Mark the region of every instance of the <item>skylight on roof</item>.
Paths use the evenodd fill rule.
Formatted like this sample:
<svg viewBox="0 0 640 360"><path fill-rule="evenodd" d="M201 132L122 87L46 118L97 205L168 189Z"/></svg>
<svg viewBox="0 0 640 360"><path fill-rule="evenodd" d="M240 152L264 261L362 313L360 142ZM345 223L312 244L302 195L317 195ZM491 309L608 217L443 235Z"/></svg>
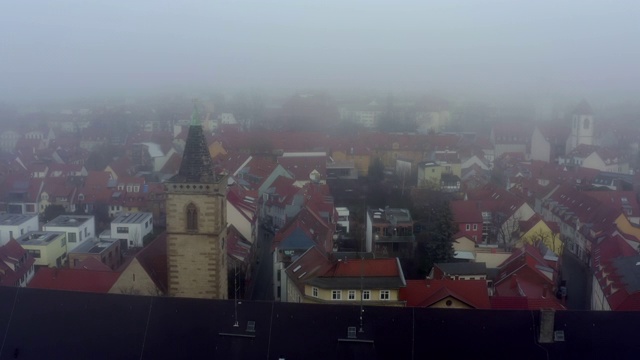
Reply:
<svg viewBox="0 0 640 360"><path fill-rule="evenodd" d="M301 265L297 265L299 266L296 266L293 270L294 273L298 271L301 267Z"/></svg>

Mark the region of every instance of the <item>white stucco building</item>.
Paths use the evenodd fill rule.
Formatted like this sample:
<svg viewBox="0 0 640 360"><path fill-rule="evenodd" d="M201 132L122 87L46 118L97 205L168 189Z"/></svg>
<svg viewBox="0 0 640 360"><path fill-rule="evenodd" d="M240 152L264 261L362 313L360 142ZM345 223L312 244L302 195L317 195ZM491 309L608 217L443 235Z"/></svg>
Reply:
<svg viewBox="0 0 640 360"><path fill-rule="evenodd" d="M120 213L111 223L111 238L126 240L128 247L144 247L143 240L145 236L153 231L153 218L152 213L140 212L134 213Z"/></svg>
<svg viewBox="0 0 640 360"><path fill-rule="evenodd" d="M39 226L38 221L38 215L14 214L2 214L0 217L0 246L5 245L11 238L16 239L30 231L37 231Z"/></svg>
<svg viewBox="0 0 640 360"><path fill-rule="evenodd" d="M76 247L88 239L96 236L95 231L95 220L94 216L70 215L60 215L43 226L43 231L50 231L65 232L67 235L67 248L68 252L72 251Z"/></svg>

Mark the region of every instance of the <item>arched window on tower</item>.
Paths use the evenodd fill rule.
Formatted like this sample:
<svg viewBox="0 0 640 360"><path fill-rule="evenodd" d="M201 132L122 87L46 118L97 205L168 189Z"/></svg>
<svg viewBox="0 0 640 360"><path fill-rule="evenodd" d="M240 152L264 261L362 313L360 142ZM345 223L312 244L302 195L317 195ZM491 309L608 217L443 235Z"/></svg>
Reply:
<svg viewBox="0 0 640 360"><path fill-rule="evenodd" d="M583 125L583 129L588 130L590 125L590 122L588 118L586 119L584 119Z"/></svg>
<svg viewBox="0 0 640 360"><path fill-rule="evenodd" d="M186 227L187 231L197 231L198 229L198 217L197 210L196 206L192 203L191 203L187 206L186 211L186 221L187 219Z"/></svg>

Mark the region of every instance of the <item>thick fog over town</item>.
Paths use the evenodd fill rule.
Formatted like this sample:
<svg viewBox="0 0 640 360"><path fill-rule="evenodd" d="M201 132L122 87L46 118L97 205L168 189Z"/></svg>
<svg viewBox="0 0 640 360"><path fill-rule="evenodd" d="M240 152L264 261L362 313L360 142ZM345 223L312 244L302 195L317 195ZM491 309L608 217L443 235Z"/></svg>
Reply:
<svg viewBox="0 0 640 360"><path fill-rule="evenodd" d="M0 4L0 202L0 358L235 358L322 359L517 358L637 358L636 334L640 333L640 65L640 5L633 1L232 1L58 1L52 2L4 2Z"/></svg>
<svg viewBox="0 0 640 360"><path fill-rule="evenodd" d="M2 56L0 60L1 94L4 98L22 99L153 93L178 90L260 88L267 90L295 90L311 88L355 90L445 92L454 96L470 95L583 96L629 97L638 94L640 80L636 68L640 55L633 43L640 35L640 29L636 24L640 7L635 1L570 1L549 3L536 1L408 1L400 4L390 1L267 2L257 1L232 2L188 1L87 2L64 0L35 5L28 2L10 2L1 4Z"/></svg>

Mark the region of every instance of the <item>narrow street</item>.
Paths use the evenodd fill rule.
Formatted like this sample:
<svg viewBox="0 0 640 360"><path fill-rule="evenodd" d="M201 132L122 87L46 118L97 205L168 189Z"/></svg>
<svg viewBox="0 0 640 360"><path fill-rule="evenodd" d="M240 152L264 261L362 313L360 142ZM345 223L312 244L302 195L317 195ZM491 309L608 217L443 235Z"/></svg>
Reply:
<svg viewBox="0 0 640 360"><path fill-rule="evenodd" d="M568 251L564 251L562 258L562 280L566 280L567 292L567 308L573 310L590 310L590 288L591 276L588 267L575 256Z"/></svg>
<svg viewBox="0 0 640 360"><path fill-rule="evenodd" d="M253 268L252 279L247 289L247 299L254 300L273 300L272 278L273 266L271 255L271 248L274 235L260 227L258 231L257 246L256 250L257 252L256 261Z"/></svg>

